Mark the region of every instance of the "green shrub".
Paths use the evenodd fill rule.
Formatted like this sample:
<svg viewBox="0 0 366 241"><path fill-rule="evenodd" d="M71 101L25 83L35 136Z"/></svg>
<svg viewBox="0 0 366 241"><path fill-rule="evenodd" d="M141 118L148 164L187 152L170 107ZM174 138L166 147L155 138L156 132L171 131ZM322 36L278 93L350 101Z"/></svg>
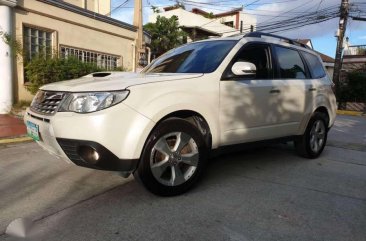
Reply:
<svg viewBox="0 0 366 241"><path fill-rule="evenodd" d="M347 74L347 81L340 86L339 88L339 92L338 101L343 102L366 102L366 72L352 72Z"/></svg>
<svg viewBox="0 0 366 241"><path fill-rule="evenodd" d="M33 94L35 94L41 86L47 84L60 81L73 79L81 77L91 73L100 71L104 71L106 70L96 66L95 64L85 63L75 58L70 58L64 59L56 57L51 58L39 57L35 57L26 65L25 70L26 78L29 84L25 87Z"/></svg>
<svg viewBox="0 0 366 241"><path fill-rule="evenodd" d="M349 78L348 85L350 89L350 99L354 101L355 102L366 102L366 73L356 72L354 72L349 74Z"/></svg>

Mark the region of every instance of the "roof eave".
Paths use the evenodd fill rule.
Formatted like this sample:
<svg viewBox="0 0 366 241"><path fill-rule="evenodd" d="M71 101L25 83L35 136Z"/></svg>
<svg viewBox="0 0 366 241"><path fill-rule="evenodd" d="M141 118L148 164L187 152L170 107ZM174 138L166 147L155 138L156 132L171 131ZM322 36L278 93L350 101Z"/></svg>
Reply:
<svg viewBox="0 0 366 241"><path fill-rule="evenodd" d="M104 22L113 25L126 29L136 32L138 28L132 25L112 18L98 13L93 12L89 10L81 8L76 6L62 1L54 0L37 0L37 1L57 7L61 8L65 10L73 12L84 16Z"/></svg>

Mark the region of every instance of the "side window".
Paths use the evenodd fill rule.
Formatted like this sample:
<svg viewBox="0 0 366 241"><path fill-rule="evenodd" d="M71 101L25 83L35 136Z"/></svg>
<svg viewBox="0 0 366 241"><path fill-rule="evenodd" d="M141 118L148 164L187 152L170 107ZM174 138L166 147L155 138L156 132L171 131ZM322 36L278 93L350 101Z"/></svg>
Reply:
<svg viewBox="0 0 366 241"><path fill-rule="evenodd" d="M302 52L304 57L306 60L312 76L312 78L321 78L325 76L326 74L322 65L318 57L317 56L306 52Z"/></svg>
<svg viewBox="0 0 366 241"><path fill-rule="evenodd" d="M240 51L238 55L237 55L232 63L239 62L239 61L244 62L248 62L253 63L256 67L257 71L255 77L253 76L248 78L255 79L273 79L271 60L270 55L269 46L261 44L256 45L254 44L252 45L246 46L242 49ZM231 72L232 76L235 76L232 74Z"/></svg>
<svg viewBox="0 0 366 241"><path fill-rule="evenodd" d="M291 49L286 48L277 46L275 46L276 56L277 54L277 60L280 70L280 78L285 79L305 79L306 77L306 73L304 64L298 52L298 51Z"/></svg>

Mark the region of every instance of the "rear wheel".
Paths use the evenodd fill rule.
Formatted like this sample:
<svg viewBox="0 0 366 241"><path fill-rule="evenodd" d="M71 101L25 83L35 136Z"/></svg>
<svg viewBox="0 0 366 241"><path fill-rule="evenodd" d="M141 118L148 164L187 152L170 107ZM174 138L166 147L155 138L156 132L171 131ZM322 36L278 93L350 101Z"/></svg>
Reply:
<svg viewBox="0 0 366 241"><path fill-rule="evenodd" d="M185 120L176 118L172 118L164 121L159 124L148 139L143 152L141 161L137 170L134 174L143 184L148 190L155 194L163 196L169 196L178 195L185 192L194 185L202 174L207 158L207 147L202 135L196 126Z"/></svg>
<svg viewBox="0 0 366 241"><path fill-rule="evenodd" d="M327 125L328 124L327 117L324 113L319 112L315 112L311 118L306 129L304 134L295 140L295 147L298 153L302 156L308 158L316 158L320 155L324 148L327 140L327 134L328 130Z"/></svg>

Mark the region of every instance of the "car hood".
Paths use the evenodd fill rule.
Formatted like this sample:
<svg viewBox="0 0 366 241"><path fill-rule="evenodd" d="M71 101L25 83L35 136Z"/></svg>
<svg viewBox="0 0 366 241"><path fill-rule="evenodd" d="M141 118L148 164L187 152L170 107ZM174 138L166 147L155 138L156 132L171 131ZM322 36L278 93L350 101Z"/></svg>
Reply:
<svg viewBox="0 0 366 241"><path fill-rule="evenodd" d="M179 80L185 79L196 78L204 75L200 73L189 74L183 73L154 73L150 74L127 72L104 72L102 73L96 73L85 76L78 79L57 82L45 85L40 88L41 90L58 91L80 92L91 91L105 91L120 90L125 89L131 86L144 84L148 83ZM97 77L98 75L103 77Z"/></svg>

